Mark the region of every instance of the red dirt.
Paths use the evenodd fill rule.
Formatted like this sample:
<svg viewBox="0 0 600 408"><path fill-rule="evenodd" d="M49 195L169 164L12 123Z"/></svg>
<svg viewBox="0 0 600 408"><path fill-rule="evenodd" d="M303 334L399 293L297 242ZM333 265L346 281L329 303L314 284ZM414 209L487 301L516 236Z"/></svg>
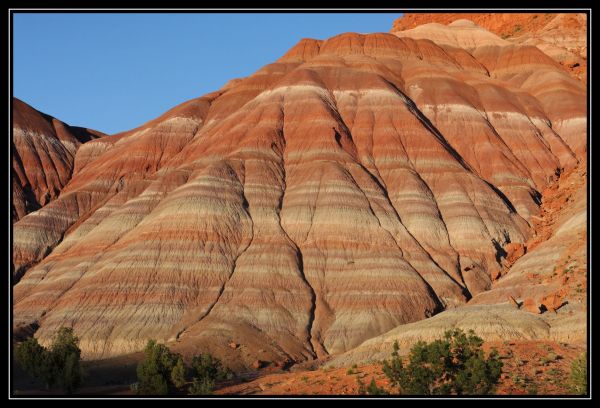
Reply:
<svg viewBox="0 0 600 408"><path fill-rule="evenodd" d="M493 347L498 350L504 364L503 371L497 393L501 395L525 395L536 392L541 395L560 395L569 393L568 384L571 362L586 349L584 345L574 345L560 344L548 341L506 341L504 342L489 342L484 345L484 351L489 352ZM393 392L390 388L389 382L381 370L381 364L371 364L356 367L324 368L288 373L267 374L252 381L222 388L216 391L216 395L358 395L359 380L368 385L373 377L378 386Z"/></svg>

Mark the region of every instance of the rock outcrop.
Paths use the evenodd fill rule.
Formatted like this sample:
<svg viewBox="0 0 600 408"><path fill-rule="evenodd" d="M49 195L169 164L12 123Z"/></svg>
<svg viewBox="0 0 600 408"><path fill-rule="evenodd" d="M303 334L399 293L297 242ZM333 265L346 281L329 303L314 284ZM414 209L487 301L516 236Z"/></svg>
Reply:
<svg viewBox="0 0 600 408"><path fill-rule="evenodd" d="M104 136L101 132L79 127L70 126L57 119L36 110L17 98L12 98L12 107L13 129L11 148L12 152L12 217L13 223L22 219L25 215L42 207L58 197L62 189L69 181L73 172L75 154L80 145L88 141Z"/></svg>
<svg viewBox="0 0 600 408"><path fill-rule="evenodd" d="M57 199L14 225L14 267L25 274L14 288L14 327L40 326L35 335L45 343L61 324L75 327L85 358L102 358L140 350L149 337L168 342L179 352L201 349L232 357L248 368L256 361L299 361L347 351L377 335L461 305L492 287L492 279L502 268L504 245L529 240L531 222L539 213L539 194L562 168L575 168L585 137L578 126L585 123L585 89L558 64L535 47L499 44L470 48L393 35L346 33L324 41L305 39L276 62L209 95L185 103L137 129L87 143L77 152L74 175Z"/></svg>
<svg viewBox="0 0 600 408"><path fill-rule="evenodd" d="M567 304L586 312L587 270L587 203L586 162L584 161L575 168L562 175L559 180L551 184L543 191L542 198L541 214L533 220L533 235L526 243L527 251L513 261L509 273L493 285L491 290L473 298L471 302L479 304L491 304L500 302L508 295L523 300L524 306L531 305L527 309L534 312L555 311Z"/></svg>

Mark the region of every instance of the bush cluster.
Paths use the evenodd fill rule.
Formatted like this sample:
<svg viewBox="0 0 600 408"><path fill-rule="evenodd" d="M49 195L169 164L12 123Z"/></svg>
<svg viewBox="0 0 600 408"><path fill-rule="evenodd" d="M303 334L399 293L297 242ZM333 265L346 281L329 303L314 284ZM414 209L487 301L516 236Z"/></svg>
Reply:
<svg viewBox="0 0 600 408"><path fill-rule="evenodd" d="M397 388L401 394L410 395L484 395L493 393L501 374L501 370L503 365L495 349L485 358L482 348L483 340L470 331L466 334L460 329L446 331L443 339L436 340L430 343L418 342L412 347L408 360L408 365L405 367L399 353L398 342L394 343L392 356L390 360L384 362L383 371L389 379L392 386Z"/></svg>
<svg viewBox="0 0 600 408"><path fill-rule="evenodd" d="M82 372L80 364L81 351L78 345L78 338L74 335L73 328L61 327L55 335L49 349L39 344L37 339L32 337L15 346L15 358L26 373L43 382L47 389L59 388L68 394L73 393L82 383Z"/></svg>
<svg viewBox="0 0 600 408"><path fill-rule="evenodd" d="M187 390L190 395L207 395L212 394L216 381L232 378L233 374L228 368L224 368L220 360L207 353L192 357L190 368L186 366L181 355L171 352L168 347L153 340L149 340L144 351L145 355L144 360L140 362L137 368L138 382L134 388L139 395L165 395L184 392L186 385L190 384Z"/></svg>

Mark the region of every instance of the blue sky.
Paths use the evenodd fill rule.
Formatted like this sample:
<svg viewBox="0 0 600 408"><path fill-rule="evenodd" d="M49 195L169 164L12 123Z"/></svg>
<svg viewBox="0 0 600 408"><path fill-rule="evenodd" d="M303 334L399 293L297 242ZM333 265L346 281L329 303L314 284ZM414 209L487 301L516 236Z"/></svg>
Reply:
<svg viewBox="0 0 600 408"><path fill-rule="evenodd" d="M258 14L254 13L242 14L115 14L108 13L86 14L15 14L13 30L13 94L39 110L56 117L71 125L84 126L111 134L138 126L180 103L218 89L233 78L246 76L277 59L302 38L324 39L345 32L388 32L399 13Z"/></svg>

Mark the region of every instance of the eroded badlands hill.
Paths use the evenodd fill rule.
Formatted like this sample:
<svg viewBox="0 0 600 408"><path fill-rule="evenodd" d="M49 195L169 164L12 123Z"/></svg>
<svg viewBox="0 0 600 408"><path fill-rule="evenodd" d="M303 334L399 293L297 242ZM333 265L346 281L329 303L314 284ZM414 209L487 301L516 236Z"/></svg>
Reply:
<svg viewBox="0 0 600 408"><path fill-rule="evenodd" d="M75 154L81 144L105 135L97 131L68 125L55 118L39 112L17 98L13 98L12 108L13 124L13 134L11 146L13 159L12 164L13 173L12 178L12 187L13 191L12 206L13 223L17 221L29 213L38 209L58 197L62 188L68 183L73 172Z"/></svg>
<svg viewBox="0 0 600 408"><path fill-rule="evenodd" d="M352 350L334 359L331 364L347 366L352 364L388 358L394 341L398 341L405 354L417 340L430 341L441 337L446 330L459 327L465 330L473 330L487 342L504 340L533 341L549 340L555 342L584 345L586 341L587 299L587 254L586 250L587 218L587 204L586 165L583 161L575 168L562 175L559 181L550 184L543 192L541 216L534 219L532 237L524 244L510 244L505 259L507 268L504 275L494 282L491 289L474 297L469 304L458 309L443 312L429 319L397 327L389 332L369 340Z"/></svg>
<svg viewBox="0 0 600 408"><path fill-rule="evenodd" d="M45 342L60 325L74 326L86 358L102 358L140 350L149 337L168 342L179 351L190 353L205 349L247 367L258 358L269 361L302 360L343 352L400 325L414 322L460 305L492 287L492 280L504 271L502 254L507 243L525 243L531 236L531 224L539 214L541 192L562 171L572 169L585 154L586 97L584 86L538 48L497 42L479 48L386 34L361 35L348 33L324 41L304 39L278 61L218 91L179 106L137 129L86 143L76 154L77 171L57 199L14 225L14 268L28 271L14 288L14 327L40 326L35 335Z"/></svg>
<svg viewBox="0 0 600 408"><path fill-rule="evenodd" d="M394 22L391 32L395 33L416 28L425 24L435 23L444 25L448 25L459 20L468 20L512 43L537 46L542 51L556 60L583 83L587 83L587 23L586 15L582 13L408 13Z"/></svg>

